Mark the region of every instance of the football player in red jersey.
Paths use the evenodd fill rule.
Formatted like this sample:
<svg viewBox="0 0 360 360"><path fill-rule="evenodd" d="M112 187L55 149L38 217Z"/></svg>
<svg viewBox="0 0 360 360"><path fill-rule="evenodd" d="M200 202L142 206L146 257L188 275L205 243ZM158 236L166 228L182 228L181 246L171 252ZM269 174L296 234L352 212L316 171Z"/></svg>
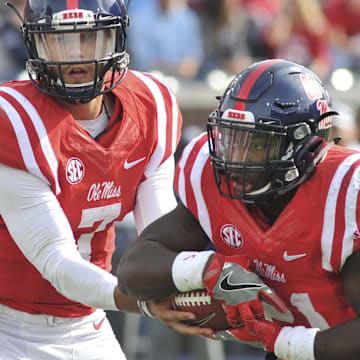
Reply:
<svg viewBox="0 0 360 360"><path fill-rule="evenodd" d="M29 56L28 65L30 80L4 83L0 87L0 359L124 359L123 354L102 309L140 312L137 302L119 291L116 277L110 274L115 235L114 223L133 211L138 233L151 222L177 205L173 192L174 159L173 155L179 141L182 119L176 99L167 86L149 74L128 70L129 59L125 47L128 21L127 8L123 0L28 0L24 11L22 31ZM188 314L172 312L171 316L186 318Z"/></svg>
<svg viewBox="0 0 360 360"><path fill-rule="evenodd" d="M192 140L186 147L178 164L175 177L176 189L181 200L176 209L156 221L144 230L139 239L128 249L120 262L118 276L120 289L129 295L148 301L150 312L155 300L168 297L177 292L200 288L205 288L223 303L230 319L240 321L242 326L213 334L213 338L239 341L263 347L268 353L267 357L291 360L335 360L360 358L360 344L357 339L360 328L360 232L359 189L360 153L336 145L337 139L329 141L332 116L338 114L331 109L330 98L319 78L305 67L279 59L257 62L236 76L220 99L218 107L209 117L208 132ZM273 307L264 301L271 288L284 302L286 309ZM207 249L210 240L217 252ZM256 301L261 300L263 311Z"/></svg>

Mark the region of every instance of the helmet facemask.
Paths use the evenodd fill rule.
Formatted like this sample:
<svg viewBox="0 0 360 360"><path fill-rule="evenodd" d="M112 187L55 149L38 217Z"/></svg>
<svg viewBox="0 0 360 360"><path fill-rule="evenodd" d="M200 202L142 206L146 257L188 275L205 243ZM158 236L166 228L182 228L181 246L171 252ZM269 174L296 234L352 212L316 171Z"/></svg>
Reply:
<svg viewBox="0 0 360 360"><path fill-rule="evenodd" d="M288 140L286 130L274 119L260 119L256 125L252 113L234 110L226 110L221 117L217 111L209 117L208 130L210 151L212 162L220 193L224 196L231 198L240 199L247 203L260 202L267 199L277 186L284 183L285 178L294 180L298 175L292 156L294 151ZM242 120L230 119L228 116L242 118Z"/></svg>
<svg viewBox="0 0 360 360"><path fill-rule="evenodd" d="M87 10L78 10L71 12L78 15L78 19L69 18L69 11L63 11L33 23L24 23L23 30L30 58L27 65L30 77L36 87L46 94L62 98L70 102L86 103L94 98L111 90L119 84L125 75L129 61L128 55L125 51L126 36L125 31L126 24L121 17L97 14ZM105 73L112 70L112 75L108 81L104 82ZM70 84L65 80L71 70L72 80ZM90 75L84 82L81 73ZM76 81L76 72L81 80Z"/></svg>

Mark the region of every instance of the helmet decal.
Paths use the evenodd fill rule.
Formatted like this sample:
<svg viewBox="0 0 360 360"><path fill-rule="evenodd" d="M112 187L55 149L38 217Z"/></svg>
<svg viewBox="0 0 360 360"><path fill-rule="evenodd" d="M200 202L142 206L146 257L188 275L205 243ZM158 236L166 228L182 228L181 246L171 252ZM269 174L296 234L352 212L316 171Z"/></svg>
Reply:
<svg viewBox="0 0 360 360"><path fill-rule="evenodd" d="M79 1L77 0L67 0L67 9L71 10L72 9L79 9Z"/></svg>
<svg viewBox="0 0 360 360"><path fill-rule="evenodd" d="M310 100L314 100L322 98L323 94L323 91L321 87L320 83L313 78L306 74L301 74L300 77L302 83L304 87L305 92Z"/></svg>
<svg viewBox="0 0 360 360"><path fill-rule="evenodd" d="M318 100L316 104L318 111L319 109L320 115L323 115L329 112L330 109L329 108L328 101L326 100ZM327 116L319 121L319 125L318 126L319 130L325 130L331 128L332 124L332 116L330 115L331 116Z"/></svg>
<svg viewBox="0 0 360 360"><path fill-rule="evenodd" d="M53 18L53 23L57 28L56 24L60 24L59 23L63 24L70 23L74 22L74 20L89 21L95 22L94 14L92 11L84 10L65 10L57 13L54 13Z"/></svg>
<svg viewBox="0 0 360 360"><path fill-rule="evenodd" d="M254 86L254 85L259 78L268 68L282 60L276 59L273 60L267 60L262 63L256 70L250 73L239 90L238 97L239 99L243 99L245 100L249 98L249 95ZM245 105L244 103L240 101L236 103L236 109L240 110L244 110L245 109Z"/></svg>
<svg viewBox="0 0 360 360"><path fill-rule="evenodd" d="M247 111L236 110L226 109L221 117L225 120L226 119L233 121L238 121L243 122L243 126L250 127L255 127L255 120L254 116L251 112Z"/></svg>

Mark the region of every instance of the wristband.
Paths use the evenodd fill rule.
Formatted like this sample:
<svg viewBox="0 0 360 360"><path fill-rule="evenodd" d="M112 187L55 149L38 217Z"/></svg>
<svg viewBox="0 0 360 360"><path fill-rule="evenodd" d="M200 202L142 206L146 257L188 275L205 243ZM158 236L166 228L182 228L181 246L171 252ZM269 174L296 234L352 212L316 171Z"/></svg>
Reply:
<svg viewBox="0 0 360 360"><path fill-rule="evenodd" d="M198 289L205 288L203 281L203 273L206 265L209 258L215 251L210 250L208 251L184 251L179 253L174 260L172 267L172 275L173 281L176 287L180 292L184 292L193 290Z"/></svg>
<svg viewBox="0 0 360 360"><path fill-rule="evenodd" d="M281 359L294 360L315 360L314 349L314 344L316 333L320 330L316 328L306 328L302 326L297 326L295 327L283 327L277 337L275 342L274 351L276 356Z"/></svg>
<svg viewBox="0 0 360 360"><path fill-rule="evenodd" d="M155 319L156 317L152 314L147 305L147 301L137 300L137 305L139 309L141 315L148 318L152 318Z"/></svg>

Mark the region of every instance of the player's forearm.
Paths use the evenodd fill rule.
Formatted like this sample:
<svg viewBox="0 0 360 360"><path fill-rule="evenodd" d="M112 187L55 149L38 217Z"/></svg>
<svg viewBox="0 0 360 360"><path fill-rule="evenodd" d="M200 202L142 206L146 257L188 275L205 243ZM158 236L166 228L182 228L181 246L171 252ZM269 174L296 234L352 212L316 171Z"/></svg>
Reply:
<svg viewBox="0 0 360 360"><path fill-rule="evenodd" d="M131 312L136 313L140 313L138 305L136 300L128 296L121 292L117 285L114 290L114 296L116 307L121 311Z"/></svg>
<svg viewBox="0 0 360 360"><path fill-rule="evenodd" d="M171 269L173 260L177 254L155 242L138 241L121 257L117 273L119 289L126 294L135 298L145 300L162 299L167 297L176 292L176 288L173 282L171 274Z"/></svg>
<svg viewBox="0 0 360 360"><path fill-rule="evenodd" d="M146 300L163 299L183 289L181 285L177 287L176 280L173 276L173 263L179 252L186 251L193 251L205 249L208 243L208 238L193 215L180 203L174 210L150 224L141 234L138 240L134 242L130 248L128 248L121 258L117 273L120 290L129 295L136 298ZM196 266L195 275L201 277L202 271L197 271L200 266ZM187 268L189 274L188 278L192 277L192 271ZM192 257L188 257L190 262Z"/></svg>
<svg viewBox="0 0 360 360"><path fill-rule="evenodd" d="M358 338L360 333L360 318L356 318L326 330L320 331L316 334L315 341L315 360L356 360L360 359L360 343Z"/></svg>

